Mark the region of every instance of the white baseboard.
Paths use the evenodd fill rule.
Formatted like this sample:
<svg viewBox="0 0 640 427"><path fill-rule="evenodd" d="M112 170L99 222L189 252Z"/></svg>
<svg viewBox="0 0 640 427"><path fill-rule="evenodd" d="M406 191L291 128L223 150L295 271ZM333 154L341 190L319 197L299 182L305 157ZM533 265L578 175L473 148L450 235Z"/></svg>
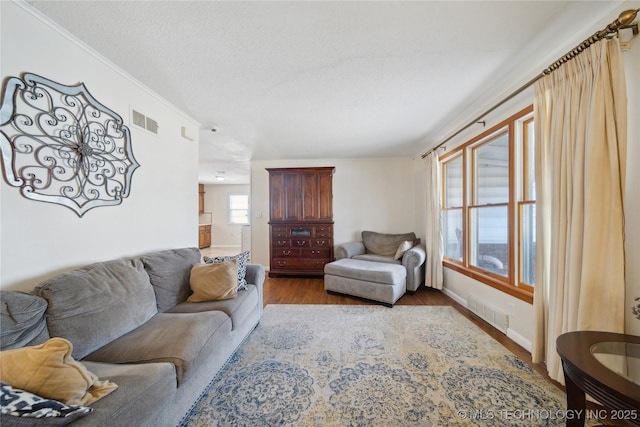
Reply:
<svg viewBox="0 0 640 427"><path fill-rule="evenodd" d="M467 301L466 300L444 286L441 290L444 294L455 300L458 303L462 305L466 308L468 307Z"/></svg>
<svg viewBox="0 0 640 427"><path fill-rule="evenodd" d="M511 329L507 329L506 336L531 353L532 345L530 341L518 333ZM468 308L467 301L451 290L444 287L441 291L448 296L466 308Z"/></svg>
<svg viewBox="0 0 640 427"><path fill-rule="evenodd" d="M508 328L506 336L511 339L526 350L530 352L531 352L532 346L532 342L527 339L513 330Z"/></svg>

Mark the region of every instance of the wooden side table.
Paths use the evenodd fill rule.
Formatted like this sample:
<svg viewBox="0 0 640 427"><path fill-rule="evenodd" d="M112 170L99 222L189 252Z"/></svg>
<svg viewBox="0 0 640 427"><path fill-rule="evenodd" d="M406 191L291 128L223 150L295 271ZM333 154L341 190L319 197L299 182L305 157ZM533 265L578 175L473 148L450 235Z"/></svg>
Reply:
<svg viewBox="0 0 640 427"><path fill-rule="evenodd" d="M566 419L566 426L584 426L586 415L586 406L585 393L589 394L606 408L610 420L624 420L640 427L640 337L636 336L603 332L579 331L566 333L557 338L556 347L562 361L566 385L567 407L572 416Z"/></svg>

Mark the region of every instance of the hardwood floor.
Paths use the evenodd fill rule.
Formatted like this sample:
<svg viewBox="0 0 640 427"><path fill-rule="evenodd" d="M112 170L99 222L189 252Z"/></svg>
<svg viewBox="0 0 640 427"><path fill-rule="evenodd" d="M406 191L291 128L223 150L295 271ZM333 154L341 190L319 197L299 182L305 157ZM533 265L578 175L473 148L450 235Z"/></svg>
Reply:
<svg viewBox="0 0 640 427"><path fill-rule="evenodd" d="M282 277L272 278L267 277L264 286L264 295L265 305L270 304L336 304L359 305L371 305L377 303L353 297L328 294L324 289L323 278ZM398 300L397 305L451 305L454 301L439 291L429 288L421 287L414 295L405 295Z"/></svg>

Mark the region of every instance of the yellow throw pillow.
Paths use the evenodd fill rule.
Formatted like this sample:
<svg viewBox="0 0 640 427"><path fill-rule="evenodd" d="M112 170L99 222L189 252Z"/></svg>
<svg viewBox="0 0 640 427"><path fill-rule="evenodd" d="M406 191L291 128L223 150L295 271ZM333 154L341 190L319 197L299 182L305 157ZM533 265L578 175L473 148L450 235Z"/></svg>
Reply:
<svg viewBox="0 0 640 427"><path fill-rule="evenodd" d="M231 259L221 263L207 264L197 264L192 267L190 279L190 287L194 293L186 300L189 302L198 302L222 300L234 298L237 294L238 278L237 280L238 268L238 263L237 259Z"/></svg>
<svg viewBox="0 0 640 427"><path fill-rule="evenodd" d="M70 341L62 338L52 338L43 344L19 348L0 352L0 381L10 384L13 388L18 388L48 399L57 400L69 405L88 405L107 395L117 388L117 385L107 380L101 381L82 364L74 359L71 355L73 347Z"/></svg>

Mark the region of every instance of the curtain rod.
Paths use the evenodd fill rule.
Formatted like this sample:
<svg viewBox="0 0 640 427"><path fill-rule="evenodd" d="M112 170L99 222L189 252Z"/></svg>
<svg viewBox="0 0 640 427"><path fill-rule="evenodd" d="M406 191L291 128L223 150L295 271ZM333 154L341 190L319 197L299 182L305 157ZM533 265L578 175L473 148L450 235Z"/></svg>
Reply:
<svg viewBox="0 0 640 427"><path fill-rule="evenodd" d="M541 78L551 73L557 69L563 64L574 58L594 43L606 37L616 34L622 29L626 29L631 28L634 36L638 34L638 23L632 24L636 17L640 9L630 9L621 13L618 18L602 30L598 31L561 57L550 65L540 73L500 101L492 107L434 147L429 150L420 157L424 158L432 152L439 148L452 139L471 126L478 123L484 117L505 103L513 98L532 85Z"/></svg>

